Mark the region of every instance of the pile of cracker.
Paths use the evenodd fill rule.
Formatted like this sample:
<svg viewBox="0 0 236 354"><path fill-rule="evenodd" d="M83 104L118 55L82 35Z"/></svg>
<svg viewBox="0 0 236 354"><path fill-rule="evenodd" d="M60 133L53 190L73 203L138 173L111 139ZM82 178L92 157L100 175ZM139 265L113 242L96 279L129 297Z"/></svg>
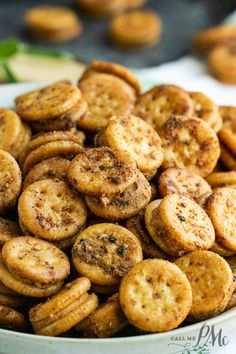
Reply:
<svg viewBox="0 0 236 354"><path fill-rule="evenodd" d="M76 4L79 14L97 18L101 20L105 18L111 18L110 22L108 26L108 31L110 39L113 44L123 48L135 48L151 46L155 45L159 41L162 30L162 21L158 14L154 11L146 8L140 8L148 1L144 0L77 0ZM30 34L36 39L46 42L55 43L69 41L73 40L81 34L83 29L83 25L81 20L73 10L67 7L46 5L40 5L27 10L24 17L25 24Z"/></svg>
<svg viewBox="0 0 236 354"><path fill-rule="evenodd" d="M236 305L236 131L236 107L219 107L203 92L188 92L174 85L159 85L142 94L138 78L126 68L114 63L94 61L88 65L77 87L67 82L60 82L16 97L16 111L0 108L0 327L30 333L48 336L58 335L97 338L169 331L180 326L211 318Z"/></svg>
<svg viewBox="0 0 236 354"><path fill-rule="evenodd" d="M236 84L236 24L226 24L212 27L195 34L192 39L194 47L198 53L206 55L208 64L208 69L211 74L217 79L222 82L228 84Z"/></svg>

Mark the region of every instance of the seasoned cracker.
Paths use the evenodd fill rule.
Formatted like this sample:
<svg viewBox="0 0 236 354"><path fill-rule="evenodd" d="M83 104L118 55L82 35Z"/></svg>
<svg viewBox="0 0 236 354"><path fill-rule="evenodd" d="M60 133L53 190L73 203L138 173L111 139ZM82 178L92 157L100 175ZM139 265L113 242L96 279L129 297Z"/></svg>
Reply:
<svg viewBox="0 0 236 354"><path fill-rule="evenodd" d="M79 86L84 98L88 105L88 111L78 122L77 126L85 130L92 131L98 131L106 126L110 118L115 115L129 114L133 110L136 98L134 91L125 81L113 75L101 73L95 73L91 76L89 76L82 81Z"/></svg>
<svg viewBox="0 0 236 354"><path fill-rule="evenodd" d="M159 131L160 129L172 115L188 115L190 116L194 114L194 107L193 102L191 98L188 93L181 88L177 86L173 85L159 85L154 87L139 97L134 110L134 114L142 118L150 124L155 129Z"/></svg>
<svg viewBox="0 0 236 354"><path fill-rule="evenodd" d="M233 277L232 272L227 262L221 257L213 252L205 251L194 251L181 257L174 262L186 275L191 285L193 296L193 301L189 316L191 319L200 321L215 316L224 311L227 304L234 290Z"/></svg>
<svg viewBox="0 0 236 354"><path fill-rule="evenodd" d="M69 140L59 140L57 141L52 141L40 146L34 150L30 152L28 156L26 158L23 165L23 173L25 174L35 165L41 161L54 157L61 156L59 157L64 157L68 159L71 159L76 155L83 150L82 146L81 145Z"/></svg>
<svg viewBox="0 0 236 354"><path fill-rule="evenodd" d="M139 10L133 10L123 13L119 14L111 21L110 28L110 37L112 42L120 47L129 48L152 46L158 42L161 36L162 30L162 23L161 19L155 11L144 9Z"/></svg>
<svg viewBox="0 0 236 354"><path fill-rule="evenodd" d="M144 215L144 210L142 210L136 215L127 220L126 221L126 228L134 234L139 240L141 244L143 252L145 258L156 258L167 259L168 255L159 248L157 244L154 242L149 234L145 224Z"/></svg>
<svg viewBox="0 0 236 354"><path fill-rule="evenodd" d="M163 332L171 330L179 326L180 323L184 321L190 310L192 303L192 292L190 284L184 273L174 264L167 261L154 259L152 260L146 260L141 262L132 268L128 274L123 278L120 289L120 298L121 306L130 323L136 327L146 332Z"/></svg>
<svg viewBox="0 0 236 354"><path fill-rule="evenodd" d="M21 230L19 226L16 222L0 217L0 248L2 247L5 242L13 238L14 237L21 235ZM1 293L1 288L0 291Z"/></svg>
<svg viewBox="0 0 236 354"><path fill-rule="evenodd" d="M23 183L22 189L24 190L31 184L37 181L45 179L59 179L65 181L67 181L67 175L70 162L70 161L64 158L58 157L54 157L47 159L33 166L25 177Z"/></svg>
<svg viewBox="0 0 236 354"><path fill-rule="evenodd" d="M50 86L29 93L24 95L21 99L16 100L16 110L22 119L29 121L47 120L48 119L55 118L67 112L79 101L81 97L81 93L79 89L71 85L66 84L62 83L57 83Z"/></svg>
<svg viewBox="0 0 236 354"><path fill-rule="evenodd" d="M123 276L129 271L132 266L141 261L143 257L140 243L136 237L129 231L125 228L114 224L105 223L93 225L87 228L78 236L72 250L72 258L74 266L80 275L85 276L94 284L105 286L112 286L118 284Z"/></svg>
<svg viewBox="0 0 236 354"><path fill-rule="evenodd" d="M0 149L0 215L2 215L10 209L15 206L16 202L21 190L21 185L22 181L21 172L19 166L13 156L9 153Z"/></svg>
<svg viewBox="0 0 236 354"><path fill-rule="evenodd" d="M175 257L197 249L209 249L213 245L215 238L215 233L211 222L205 211L195 202L191 199L181 195L175 194L169 194L161 200L160 204L156 206L157 205L151 203L149 209L147 206L145 213L145 220L146 226L153 240L168 254Z"/></svg>
<svg viewBox="0 0 236 354"><path fill-rule="evenodd" d="M127 68L119 64L115 63L93 60L95 61L90 62L85 71L81 79L79 80L83 80L83 76L85 76L86 77L88 73L93 72L97 72L109 74L116 76L120 78L130 85L135 91L137 95L139 95L141 90L141 85L139 80L137 76Z"/></svg>
<svg viewBox="0 0 236 354"><path fill-rule="evenodd" d="M171 194L175 193L180 194L193 199L197 202L202 195L206 193L211 193L211 188L209 184L200 176L196 174L192 173L188 170L181 168L169 168L163 172L160 176L158 181L159 187L159 191L162 197L166 196L167 194Z"/></svg>
<svg viewBox="0 0 236 354"><path fill-rule="evenodd" d="M85 222L87 217L86 207L82 199L76 192L72 190L66 182L58 180L42 180L34 183L27 188L20 196L18 206L19 217L26 229L35 235L47 240L58 241L73 236L81 229Z"/></svg>
<svg viewBox="0 0 236 354"><path fill-rule="evenodd" d="M113 195L122 192L133 184L137 178L137 170L134 162L126 152L111 149L107 147L102 147L100 148L94 148L86 149L77 155L69 165L68 178L75 189L87 195L97 196L106 195Z"/></svg>
<svg viewBox="0 0 236 354"><path fill-rule="evenodd" d="M236 251L236 237L235 233L236 223L236 189L228 187L214 189L211 195L207 200L205 205L205 209L207 213L210 218L215 230L216 234L216 238L223 246L232 251Z"/></svg>
<svg viewBox="0 0 236 354"><path fill-rule="evenodd" d="M43 297L47 297L55 294L58 293L62 286L63 282L59 282L57 283L39 287L33 284L30 284L26 282L25 283L23 278L17 278L11 273L9 271L5 265L1 257L0 262L0 280L3 284L17 293L25 296L32 297L40 298Z"/></svg>
<svg viewBox="0 0 236 354"><path fill-rule="evenodd" d="M124 315L120 303L119 298L119 294L117 293L112 296L108 298L106 302L98 307L91 315L82 322L81 322L74 328L78 331L82 331L83 335L85 336L101 338L106 338L111 337L120 331L128 325L128 321Z"/></svg>
<svg viewBox="0 0 236 354"><path fill-rule="evenodd" d="M212 172L217 162L220 155L220 150L218 138L214 132L203 120L194 117L180 116L172 116L166 123L160 132L160 137L162 138L164 150L164 160L162 166L165 169L172 167L185 168L192 172L204 177Z"/></svg>
<svg viewBox="0 0 236 354"><path fill-rule="evenodd" d="M36 121L31 123L31 125L32 129L36 132L43 132L41 131L48 132L59 131L63 130L66 131L71 129L76 128L77 124L79 121L85 114L87 110L87 104L85 100L81 98L76 104L76 105L72 107L69 111L56 118L40 121Z"/></svg>
<svg viewBox="0 0 236 354"><path fill-rule="evenodd" d="M53 284L63 280L70 274L70 265L68 257L60 250L55 246L48 242L32 237L23 236L25 237L16 237L6 242L2 249L2 258L9 271L16 276L24 278L33 282L38 282L44 284Z"/></svg>
<svg viewBox="0 0 236 354"><path fill-rule="evenodd" d="M151 189L150 185L144 176L140 171L139 171L137 180L128 188L124 192L117 194L113 196L108 196L94 197L86 196L85 199L87 205L92 212L96 215L104 219L117 220L127 219L135 215L145 207L149 202L151 198Z"/></svg>
<svg viewBox="0 0 236 354"><path fill-rule="evenodd" d="M26 319L20 312L13 309L11 307L0 305L0 327L3 328L19 331L25 331L29 328L28 323Z"/></svg>
<svg viewBox="0 0 236 354"><path fill-rule="evenodd" d="M128 115L126 116L117 116L110 119L106 129L106 136L108 143L111 148L120 150L121 151L126 151L132 159L134 159L139 169L143 172L152 172L158 168L159 168L163 160L163 152L159 135L153 128L142 119L133 115Z"/></svg>

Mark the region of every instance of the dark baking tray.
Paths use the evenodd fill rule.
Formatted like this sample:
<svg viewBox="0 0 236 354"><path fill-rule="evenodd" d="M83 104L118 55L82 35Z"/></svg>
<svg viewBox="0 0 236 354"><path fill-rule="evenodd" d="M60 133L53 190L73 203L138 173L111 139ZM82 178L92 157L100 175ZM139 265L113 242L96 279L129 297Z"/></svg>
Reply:
<svg viewBox="0 0 236 354"><path fill-rule="evenodd" d="M149 0L146 7L156 10L162 18L164 26L162 38L159 44L152 48L128 51L119 49L111 45L108 38L108 30L109 20L93 20L82 13L78 11L85 27L82 36L75 40L64 44L57 45L53 45L53 48L66 50L71 52L81 59L86 62L95 59L114 61L132 67L138 68L155 66L168 61L174 60L187 53L191 50L191 43L190 39L193 33L199 30L216 24L223 20L225 16L236 8L236 0ZM27 33L24 27L23 14L27 8L44 3L48 3L73 7L73 1L53 0L42 1L32 0L0 0L0 39L4 39L10 37L16 37L27 43L40 47L50 47L51 45L35 42Z"/></svg>

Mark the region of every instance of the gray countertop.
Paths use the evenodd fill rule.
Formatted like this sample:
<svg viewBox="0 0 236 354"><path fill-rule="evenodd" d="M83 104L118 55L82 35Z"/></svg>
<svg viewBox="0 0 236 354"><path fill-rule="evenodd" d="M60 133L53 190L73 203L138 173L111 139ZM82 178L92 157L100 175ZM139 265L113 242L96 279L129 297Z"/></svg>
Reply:
<svg viewBox="0 0 236 354"><path fill-rule="evenodd" d="M151 8L156 10L162 18L164 26L162 38L159 44L152 48L128 51L116 48L109 43L108 34L108 30L109 20L102 21L89 18L79 10L76 10L83 22L84 28L83 34L77 39L70 42L58 45L53 45L53 49L63 49L74 53L77 57L86 62L95 59L115 61L125 65L138 68L155 66L164 62L176 59L191 50L191 43L190 39L193 33L201 29L218 23L229 13L236 7L236 0L217 0L149 0L146 7ZM12 37L16 37L29 44L41 47L50 47L47 44L36 42L29 36L24 26L23 16L26 9L39 4L48 3L73 7L73 1L53 0L44 1L32 0L0 0L0 40Z"/></svg>

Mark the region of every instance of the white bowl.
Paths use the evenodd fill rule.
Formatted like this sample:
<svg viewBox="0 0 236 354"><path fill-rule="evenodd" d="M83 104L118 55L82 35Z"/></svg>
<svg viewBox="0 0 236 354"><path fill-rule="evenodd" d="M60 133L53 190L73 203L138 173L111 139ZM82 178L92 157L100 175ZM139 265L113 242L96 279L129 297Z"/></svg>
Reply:
<svg viewBox="0 0 236 354"><path fill-rule="evenodd" d="M145 335L130 337L103 339L97 339L65 338L37 336L32 334L26 334L0 329L0 354L214 354L236 354L236 337L235 333L236 317L236 308L218 316L207 321L184 327L165 333Z"/></svg>
<svg viewBox="0 0 236 354"><path fill-rule="evenodd" d="M131 337L106 339L92 339L47 337L39 336L0 329L0 354L216 354L220 353L227 354L236 354L236 336L235 332L236 324L236 307L218 316L207 321L184 327L169 332L157 334L143 335ZM0 86L0 107L13 107L15 97L42 85L38 84L12 84Z"/></svg>

